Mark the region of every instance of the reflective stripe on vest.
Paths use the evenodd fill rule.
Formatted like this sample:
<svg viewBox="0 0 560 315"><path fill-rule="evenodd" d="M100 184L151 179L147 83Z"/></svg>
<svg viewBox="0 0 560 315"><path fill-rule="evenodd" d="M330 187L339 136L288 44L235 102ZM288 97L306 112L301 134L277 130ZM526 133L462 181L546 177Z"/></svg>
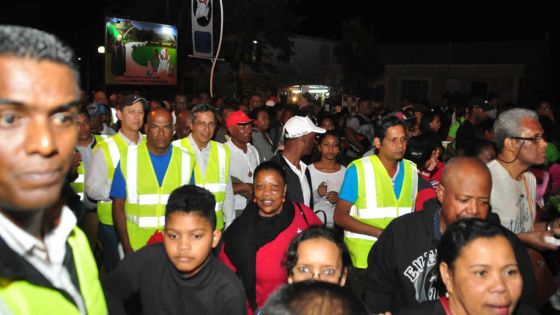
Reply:
<svg viewBox="0 0 560 315"><path fill-rule="evenodd" d="M391 178L382 164L378 157L374 155L354 161L351 165L355 165L358 176L358 198L350 210L350 215L355 219L361 222L384 230L390 222L395 218L413 211L417 192L417 187L418 175L415 165L411 162L403 159L404 173L401 191L398 201L395 196ZM371 247L377 239L368 235L345 231L345 241L351 254L354 266L360 268L367 268L367 257Z"/></svg>
<svg viewBox="0 0 560 315"><path fill-rule="evenodd" d="M169 147L172 151L170 160L161 187L159 185L146 144L143 143L137 146L130 146L126 155L121 156L121 170L126 182L126 193L125 212L127 220L127 230L131 246L135 251L144 246L150 237L165 225L165 207L172 191L181 186L189 184L195 161L190 153L175 147Z"/></svg>
<svg viewBox="0 0 560 315"><path fill-rule="evenodd" d="M24 280L13 280L0 278L0 298L12 314L62 314L67 315L80 314L80 311L74 303L70 301L57 290L36 285ZM86 237L81 230L75 227L71 233L67 241L73 255L76 273L78 280L80 292L88 315L103 315L107 314L107 308L102 289L100 283L97 268Z"/></svg>
<svg viewBox="0 0 560 315"><path fill-rule="evenodd" d="M132 215L126 215L127 220L134 223L135 224L139 227L142 228L158 228L165 225L165 216L147 217Z"/></svg>
<svg viewBox="0 0 560 315"><path fill-rule="evenodd" d="M113 178L116 165L119 163L121 154L125 154L128 147L127 142L123 139L121 134L118 133L107 138L96 145L96 150L99 149L103 151L108 173L107 176L109 182L112 183ZM97 205L98 218L101 224L113 225L112 210L112 202L108 201L100 201ZM142 141L144 143L144 137Z"/></svg>
<svg viewBox="0 0 560 315"><path fill-rule="evenodd" d="M80 200L84 201L84 194L85 188L84 184L85 176L85 169L82 161L79 165L77 169L78 176L74 181L70 183L70 185L74 191L75 192L80 196Z"/></svg>
<svg viewBox="0 0 560 315"><path fill-rule="evenodd" d="M229 148L221 143L210 141L209 145L211 150L207 163L205 175L202 177L202 171L197 163L195 166L195 184L200 187L206 188L213 193L216 200L216 214L217 218L216 229L220 230L224 228L223 211L223 205L225 198L225 193L229 176L230 158L230 153ZM192 154L194 156L196 153L192 147L188 138L186 137L179 140L174 141L173 145L181 148Z"/></svg>

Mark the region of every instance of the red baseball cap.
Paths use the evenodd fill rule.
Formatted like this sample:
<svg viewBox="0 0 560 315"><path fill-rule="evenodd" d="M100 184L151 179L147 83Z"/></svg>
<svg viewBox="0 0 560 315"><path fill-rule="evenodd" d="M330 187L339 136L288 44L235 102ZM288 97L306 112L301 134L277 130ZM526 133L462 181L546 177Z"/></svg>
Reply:
<svg viewBox="0 0 560 315"><path fill-rule="evenodd" d="M235 125L242 124L246 124L250 123L254 120L250 118L249 118L245 112L241 110L239 110L231 113L227 116L226 121L226 127L229 128Z"/></svg>

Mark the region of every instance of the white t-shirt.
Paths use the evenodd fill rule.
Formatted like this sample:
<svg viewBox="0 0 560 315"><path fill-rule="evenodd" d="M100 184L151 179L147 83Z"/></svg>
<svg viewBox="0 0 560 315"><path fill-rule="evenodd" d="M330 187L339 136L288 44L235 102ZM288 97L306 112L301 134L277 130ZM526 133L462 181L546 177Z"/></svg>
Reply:
<svg viewBox="0 0 560 315"><path fill-rule="evenodd" d="M494 160L487 164L492 176L492 189L490 202L494 213L498 214L502 225L515 233L526 232L532 231L535 219L536 207L535 196L536 198L536 178L529 170L522 174L522 179L518 181L513 179L504 167L498 161Z"/></svg>
<svg viewBox="0 0 560 315"><path fill-rule="evenodd" d="M255 147L248 143L247 146L247 153L244 152L233 143L230 138L225 144L230 148L230 173L232 178L234 177L244 183L253 183L254 171L259 164L259 154ZM239 194L234 194L235 204L235 210L241 210L245 209L248 200L243 196Z"/></svg>
<svg viewBox="0 0 560 315"><path fill-rule="evenodd" d="M334 225L333 217L335 206L326 199L326 195L320 198L317 191L319 185L324 181L327 185L327 192L333 191L338 193L345 175L346 168L342 165L339 171L332 173L327 173L317 170L313 164L309 164L309 168L311 177L313 197L315 204L313 209L316 211L318 210L322 210L326 213L327 222L324 222L329 227L333 227ZM320 214L318 216L323 222L325 218Z"/></svg>

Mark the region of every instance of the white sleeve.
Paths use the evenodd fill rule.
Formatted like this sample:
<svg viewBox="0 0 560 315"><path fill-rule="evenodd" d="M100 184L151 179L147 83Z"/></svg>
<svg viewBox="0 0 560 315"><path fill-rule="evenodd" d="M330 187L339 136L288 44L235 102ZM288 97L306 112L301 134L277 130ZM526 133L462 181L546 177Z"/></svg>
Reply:
<svg viewBox="0 0 560 315"><path fill-rule="evenodd" d="M102 201L110 201L109 196L111 185L111 183L108 178L108 173L107 164L105 160L105 157L101 149L95 149L94 152L89 171L86 172L85 183L85 190L88 197L93 200Z"/></svg>
<svg viewBox="0 0 560 315"><path fill-rule="evenodd" d="M354 129L354 131L357 131L358 127L359 129L360 124L359 120L355 117L353 117L347 121L346 127L348 127Z"/></svg>

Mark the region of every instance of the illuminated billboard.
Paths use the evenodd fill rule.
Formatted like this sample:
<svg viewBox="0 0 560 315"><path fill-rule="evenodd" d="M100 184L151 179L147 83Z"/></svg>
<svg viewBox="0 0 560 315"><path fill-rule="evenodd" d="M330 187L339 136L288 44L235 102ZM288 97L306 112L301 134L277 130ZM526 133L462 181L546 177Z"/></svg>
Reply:
<svg viewBox="0 0 560 315"><path fill-rule="evenodd" d="M105 77L105 84L148 85L176 85L177 45L177 30L174 26L168 25L136 21L118 18L108 17L106 21Z"/></svg>

